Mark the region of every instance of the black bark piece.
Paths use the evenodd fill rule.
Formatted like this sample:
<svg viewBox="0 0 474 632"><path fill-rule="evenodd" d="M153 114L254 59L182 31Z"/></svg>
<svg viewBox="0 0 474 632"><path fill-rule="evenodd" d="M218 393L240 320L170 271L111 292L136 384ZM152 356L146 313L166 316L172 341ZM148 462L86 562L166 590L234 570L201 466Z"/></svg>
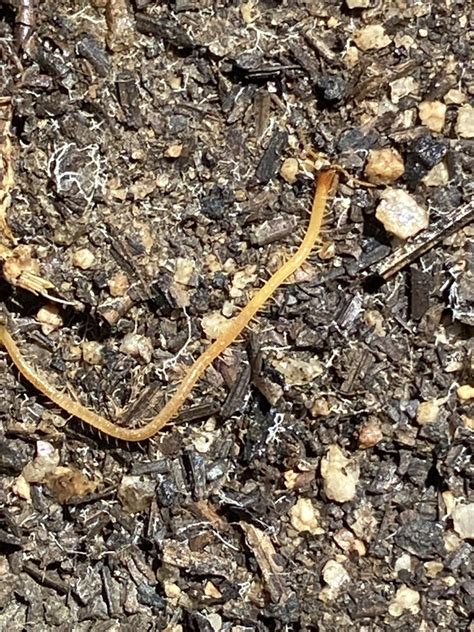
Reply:
<svg viewBox="0 0 474 632"><path fill-rule="evenodd" d="M109 55L104 48L101 47L99 41L92 36L85 33L76 45L76 50L78 54L88 60L92 65L97 73L101 77L105 77L108 75L110 68L110 59Z"/></svg>
<svg viewBox="0 0 474 632"><path fill-rule="evenodd" d="M415 266L410 266L410 303L411 317L415 320L420 320L426 312L430 306L430 301L429 297L432 284L430 276Z"/></svg>
<svg viewBox="0 0 474 632"><path fill-rule="evenodd" d="M255 173L256 181L260 184L265 184L274 178L278 172L280 165L282 153L285 151L288 140L288 136L287 132L281 131L277 131L273 136L268 145L260 161Z"/></svg>
<svg viewBox="0 0 474 632"><path fill-rule="evenodd" d="M161 39L165 42L180 49L188 50L194 48L194 43L188 34L180 25L173 21L166 19L155 19L142 13L138 12L135 16L137 30L141 33L154 36Z"/></svg>

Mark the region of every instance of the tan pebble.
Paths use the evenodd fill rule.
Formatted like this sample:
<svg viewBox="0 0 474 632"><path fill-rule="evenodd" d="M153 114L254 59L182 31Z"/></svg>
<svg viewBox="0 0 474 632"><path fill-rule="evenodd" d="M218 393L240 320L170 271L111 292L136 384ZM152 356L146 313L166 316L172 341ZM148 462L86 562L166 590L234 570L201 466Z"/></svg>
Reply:
<svg viewBox="0 0 474 632"><path fill-rule="evenodd" d="M180 90L182 87L182 77L181 77L177 75L172 75L167 79L169 87L173 90Z"/></svg>
<svg viewBox="0 0 474 632"><path fill-rule="evenodd" d="M104 359L102 354L103 346L97 342L92 341L81 343L82 355L83 359L87 364L92 365L99 365L103 364Z"/></svg>
<svg viewBox="0 0 474 632"><path fill-rule="evenodd" d="M120 351L135 358L139 359L148 364L151 360L153 352L153 346L151 341L148 337L134 333L130 333L125 335L120 346Z"/></svg>
<svg viewBox="0 0 474 632"><path fill-rule="evenodd" d="M40 322L42 331L45 335L49 335L52 332L60 328L63 324L63 320L58 305L50 303L40 308L36 316L37 320Z"/></svg>
<svg viewBox="0 0 474 632"><path fill-rule="evenodd" d="M449 172L447 167L444 162L440 162L431 169L426 176L423 177L422 182L427 186L431 187L435 187L444 186L448 184L449 180Z"/></svg>
<svg viewBox="0 0 474 632"><path fill-rule="evenodd" d="M325 261L333 259L335 255L336 249L334 242L325 242L322 246L318 252L318 256L321 260Z"/></svg>
<svg viewBox="0 0 474 632"><path fill-rule="evenodd" d="M474 387L469 385L470 384L466 384L458 387L457 392L458 398L462 401L468 401L474 398Z"/></svg>
<svg viewBox="0 0 474 632"><path fill-rule="evenodd" d="M396 149L388 148L376 150L370 150L364 173L368 180L374 184L390 184L394 182L403 175L405 170L403 158Z"/></svg>
<svg viewBox="0 0 474 632"><path fill-rule="evenodd" d="M388 610L390 615L397 618L401 616L403 612L408 611L412 614L417 614L419 611L420 594L416 591L403 584L397 591L394 598L390 604Z"/></svg>
<svg viewBox="0 0 474 632"><path fill-rule="evenodd" d="M372 416L367 421L363 423L359 431L358 441L359 443L359 447L363 449L367 449L375 446L383 439L383 435L380 422L377 418Z"/></svg>
<svg viewBox="0 0 474 632"><path fill-rule="evenodd" d="M319 513L315 508L311 500L307 498L299 498L295 505L289 510L290 521L294 529L299 532L303 532L307 531L314 535L318 535L324 533L324 530L319 526L318 519Z"/></svg>
<svg viewBox="0 0 474 632"><path fill-rule="evenodd" d="M86 248L82 248L74 252L72 256L72 263L74 266L84 270L90 269L93 265L95 261L95 256L90 250Z"/></svg>
<svg viewBox="0 0 474 632"><path fill-rule="evenodd" d="M369 309L364 312L364 319L368 326L374 328L374 332L377 336L382 337L386 337L386 331L384 327L385 319L381 312L377 310L373 309Z"/></svg>
<svg viewBox="0 0 474 632"><path fill-rule="evenodd" d="M27 502L31 502L31 486L21 473L15 480L12 486L12 492L19 497L27 501Z"/></svg>
<svg viewBox="0 0 474 632"><path fill-rule="evenodd" d="M469 104L465 104L459 109L456 122L455 131L457 135L463 138L474 138L474 107Z"/></svg>
<svg viewBox="0 0 474 632"><path fill-rule="evenodd" d="M243 19L246 24L250 24L256 21L260 16L260 12L257 7L258 2L254 0L250 0L250 1L242 3L240 7L240 11Z"/></svg>
<svg viewBox="0 0 474 632"><path fill-rule="evenodd" d="M298 161L294 158L287 158L283 163L280 170L280 174L287 183L292 184L296 181L299 170L299 166Z"/></svg>
<svg viewBox="0 0 474 632"><path fill-rule="evenodd" d="M208 597L215 599L219 599L222 597L222 593L219 590L211 581L207 581L204 587L204 594Z"/></svg>
<svg viewBox="0 0 474 632"><path fill-rule="evenodd" d="M129 281L127 275L123 272L118 272L109 279L108 284L110 294L114 297L120 297L124 296L129 288Z"/></svg>
<svg viewBox="0 0 474 632"><path fill-rule="evenodd" d="M419 425L423 426L428 424L433 423L437 420L439 414L440 408L435 400L431 400L429 401L420 403L417 409L416 414L416 420Z"/></svg>
<svg viewBox="0 0 474 632"><path fill-rule="evenodd" d="M208 314L202 318L201 323L202 328L207 337L211 340L214 340L221 335L230 322L220 311L215 311Z"/></svg>
<svg viewBox="0 0 474 632"><path fill-rule="evenodd" d="M361 557L365 556L367 552L367 548L363 541L359 539L355 539L354 542L352 549L353 550Z"/></svg>
<svg viewBox="0 0 474 632"><path fill-rule="evenodd" d="M461 415L461 420L464 426L468 429L472 431L474 431L474 417L467 415Z"/></svg>
<svg viewBox="0 0 474 632"><path fill-rule="evenodd" d="M354 534L350 530L345 528L340 528L333 536L333 538L336 543L342 550L347 552L351 549L356 538Z"/></svg>
<svg viewBox="0 0 474 632"><path fill-rule="evenodd" d="M349 46L345 51L343 57L344 62L347 67L352 68L358 64L360 55L358 48L354 46Z"/></svg>
<svg viewBox="0 0 474 632"><path fill-rule="evenodd" d="M293 470L289 470L285 472L284 471L285 487L288 489L293 489L296 487L296 483L298 478L298 473Z"/></svg>
<svg viewBox="0 0 474 632"><path fill-rule="evenodd" d="M387 189L381 195L380 202L376 210L376 217L384 226L387 231L392 234L401 239L408 239L422 230L427 228L429 224L429 215L427 210L417 203L415 199L402 189Z"/></svg>
<svg viewBox="0 0 474 632"><path fill-rule="evenodd" d="M424 563L425 570L426 574L428 577L432 578L436 577L439 573L443 571L444 567L443 563L436 561L429 561Z"/></svg>
<svg viewBox="0 0 474 632"><path fill-rule="evenodd" d="M166 157L175 159L181 156L183 148L183 146L180 142L175 144L171 145L165 150L165 155Z"/></svg>
<svg viewBox="0 0 474 632"><path fill-rule="evenodd" d="M117 491L117 494L124 510L129 513L138 513L146 510L153 500L155 484L151 479L147 479L143 477L134 475L123 476Z"/></svg>
<svg viewBox="0 0 474 632"><path fill-rule="evenodd" d="M371 50L379 50L388 46L391 42L390 37L386 34L383 25L373 24L372 25L368 25L358 30L353 37L354 41L360 50L364 51Z"/></svg>
<svg viewBox="0 0 474 632"><path fill-rule="evenodd" d="M467 99L465 94L459 90L455 89L450 89L445 95L443 101L448 105L461 105L465 103Z"/></svg>
<svg viewBox="0 0 474 632"><path fill-rule="evenodd" d="M445 121L447 106L440 101L423 101L418 106L421 123L427 127L432 131L438 133L442 131L445 123Z"/></svg>

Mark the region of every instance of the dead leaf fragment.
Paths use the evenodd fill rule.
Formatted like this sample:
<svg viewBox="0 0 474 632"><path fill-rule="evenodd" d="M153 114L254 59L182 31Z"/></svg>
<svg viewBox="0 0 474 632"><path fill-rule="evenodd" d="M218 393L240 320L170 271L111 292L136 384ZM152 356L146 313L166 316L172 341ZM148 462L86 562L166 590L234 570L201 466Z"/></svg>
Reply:
<svg viewBox="0 0 474 632"><path fill-rule="evenodd" d="M97 482L89 480L82 472L73 466L57 466L55 470L46 476L44 481L46 485L58 502L63 503L68 501L74 497L83 497L90 493L94 492L97 486Z"/></svg>

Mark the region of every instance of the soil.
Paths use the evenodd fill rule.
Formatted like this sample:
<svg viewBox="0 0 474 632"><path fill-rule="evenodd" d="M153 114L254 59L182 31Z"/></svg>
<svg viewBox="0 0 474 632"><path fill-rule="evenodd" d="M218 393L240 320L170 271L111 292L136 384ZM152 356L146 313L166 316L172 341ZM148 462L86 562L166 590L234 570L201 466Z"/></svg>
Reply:
<svg viewBox="0 0 474 632"><path fill-rule="evenodd" d="M473 92L468 1L450 0L416 3L405 0L254 0L165 0L4 1L0 1L0 142L3 170L0 174L0 256L4 262L0 293L4 317L26 360L50 383L108 418L131 428L154 415L210 340L299 244L306 228L318 167L337 163L343 170L318 248L292 281L278 290L249 330L202 377L180 415L151 440L137 445L114 441L71 419L18 374L5 350L0 354L0 629L5 630L143 631L392 630L469 630L474 601L472 464L472 242ZM407 240L389 233L377 212L385 187L408 193L421 213L429 212L429 226ZM376 188L365 185L375 150L397 150L402 172L395 175L395 160Z"/></svg>

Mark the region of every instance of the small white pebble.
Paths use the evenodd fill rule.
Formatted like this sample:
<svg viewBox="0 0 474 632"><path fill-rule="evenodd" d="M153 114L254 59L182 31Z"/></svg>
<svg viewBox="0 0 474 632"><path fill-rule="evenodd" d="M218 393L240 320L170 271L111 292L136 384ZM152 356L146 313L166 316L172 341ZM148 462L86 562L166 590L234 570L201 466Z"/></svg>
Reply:
<svg viewBox="0 0 474 632"><path fill-rule="evenodd" d="M41 329L44 334L48 335L52 332L60 328L63 324L63 320L59 308L56 304L49 303L40 308L37 313L36 318L41 325Z"/></svg>
<svg viewBox="0 0 474 632"><path fill-rule="evenodd" d="M350 577L348 573L341 563L334 560L329 560L325 565L322 570L322 576L325 583L329 586L334 589L338 589L345 583L350 581Z"/></svg>
<svg viewBox="0 0 474 632"><path fill-rule="evenodd" d="M214 340L221 335L230 322L230 320L223 315L218 311L214 311L204 316L201 320L201 326L203 330L206 335L210 340Z"/></svg>
<svg viewBox="0 0 474 632"><path fill-rule="evenodd" d="M280 359L276 358L271 361L273 366L285 379L285 383L287 387L296 386L301 386L307 384L312 384L316 378L320 376L324 371L322 363L314 357L308 359L304 352L296 352L291 356L286 356Z"/></svg>
<svg viewBox="0 0 474 632"><path fill-rule="evenodd" d="M379 204L376 210L376 217L384 226L387 231L392 234L401 239L408 239L422 230L427 228L429 223L429 215L427 210L417 203L415 199L402 189L393 189L389 188L382 193Z"/></svg>
<svg viewBox="0 0 474 632"><path fill-rule="evenodd" d="M174 275L174 280L178 283L185 285L193 285L192 279L195 274L196 264L194 260L180 257L176 258L176 269Z"/></svg>
<svg viewBox="0 0 474 632"><path fill-rule="evenodd" d="M101 365L104 360L102 353L103 347L100 343L93 341L87 342L82 342L80 346L81 347L83 360L90 365Z"/></svg>
<svg viewBox="0 0 474 632"><path fill-rule="evenodd" d="M457 503L452 513L454 529L462 539L474 539L474 503L466 504Z"/></svg>
<svg viewBox="0 0 474 632"><path fill-rule="evenodd" d="M368 8L370 5L370 0L345 0L346 4L349 9L362 8Z"/></svg>
<svg viewBox="0 0 474 632"><path fill-rule="evenodd" d="M125 335L120 346L120 351L137 359L143 360L147 364L151 361L153 350L153 346L151 341L148 337L134 333L130 333Z"/></svg>
<svg viewBox="0 0 474 632"><path fill-rule="evenodd" d="M298 161L294 158L287 158L283 163L280 170L280 174L287 183L292 184L296 181L299 170L299 166Z"/></svg>
<svg viewBox="0 0 474 632"><path fill-rule="evenodd" d="M419 88L418 84L413 77L409 76L397 79L390 83L391 93L391 102L397 105L402 98L411 94L415 96L418 92Z"/></svg>
<svg viewBox="0 0 474 632"><path fill-rule="evenodd" d="M463 138L474 138L474 107L467 103L461 107L458 112L456 124L455 129L457 135Z"/></svg>

